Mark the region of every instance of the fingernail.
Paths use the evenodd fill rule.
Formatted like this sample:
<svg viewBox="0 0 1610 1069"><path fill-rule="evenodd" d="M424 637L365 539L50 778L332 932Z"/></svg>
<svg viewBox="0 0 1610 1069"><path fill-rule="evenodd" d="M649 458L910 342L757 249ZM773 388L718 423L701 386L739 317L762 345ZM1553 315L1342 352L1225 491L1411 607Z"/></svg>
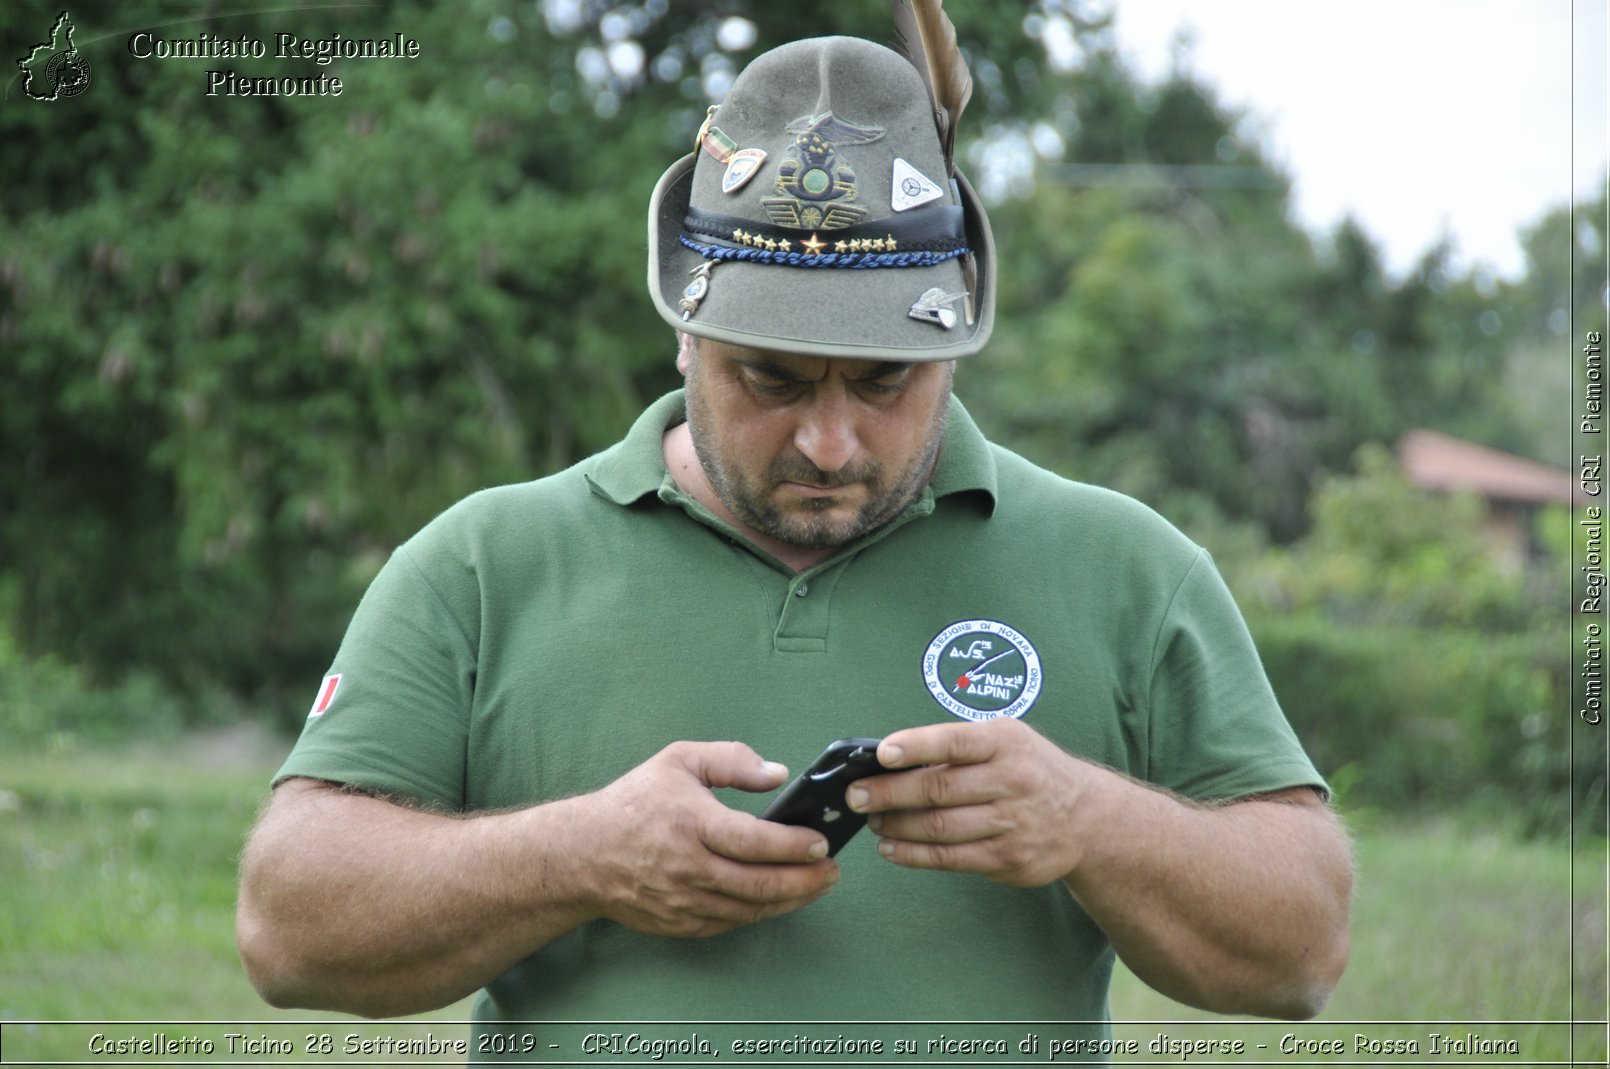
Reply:
<svg viewBox="0 0 1610 1069"><path fill-rule="evenodd" d="M881 834L883 822L883 814L871 814L868 819L868 827L875 833Z"/></svg>
<svg viewBox="0 0 1610 1069"><path fill-rule="evenodd" d="M842 870L835 864L827 875L826 882L828 886L834 885L839 881Z"/></svg>
<svg viewBox="0 0 1610 1069"><path fill-rule="evenodd" d="M863 811L869 801L869 793L864 787L852 786L846 791L846 801L852 810Z"/></svg>
<svg viewBox="0 0 1610 1069"><path fill-rule="evenodd" d="M819 840L812 843L807 852L807 855L810 860L819 860L827 856L828 850L828 843L824 840Z"/></svg>
<svg viewBox="0 0 1610 1069"><path fill-rule="evenodd" d="M764 761L762 767L764 772L775 778L786 778L788 770L786 766L780 763L773 761Z"/></svg>
<svg viewBox="0 0 1610 1069"><path fill-rule="evenodd" d="M887 766L896 766L905 758L903 748L896 744L885 743L880 749L879 758L881 763Z"/></svg>
<svg viewBox="0 0 1610 1069"><path fill-rule="evenodd" d="M894 853L894 845L890 842L886 840L880 840L877 848L880 855L886 858L892 857Z"/></svg>

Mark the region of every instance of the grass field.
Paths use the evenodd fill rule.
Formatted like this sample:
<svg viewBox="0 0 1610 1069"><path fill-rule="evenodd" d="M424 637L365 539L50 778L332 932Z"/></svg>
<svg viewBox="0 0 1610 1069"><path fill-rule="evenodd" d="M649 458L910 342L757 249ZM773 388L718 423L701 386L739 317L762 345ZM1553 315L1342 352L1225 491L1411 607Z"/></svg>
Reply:
<svg viewBox="0 0 1610 1069"><path fill-rule="evenodd" d="M260 1002L241 974L232 940L235 858L279 748L239 733L114 754L72 751L0 754L0 1015L5 1063L83 1058L82 1031L18 1021L108 1020L303 1021L317 1015L273 1011ZM1521 841L1452 821L1413 824L1355 820L1361 877L1355 908L1352 965L1319 1022L1290 1026L1210 1018L1156 995L1122 970L1114 986L1115 1035L1145 1044L1162 1032L1175 1039L1277 1044L1289 1032L1303 1042L1416 1037L1424 1052L1429 1032L1517 1039L1522 1055L1485 1064L1567 1063L1605 1065L1605 1028L1568 1023L1605 1020L1605 846ZM1277 1064L1360 1064L1350 1058L1282 1056ZM428 1018L461 1021L468 1011L461 1003ZM360 1026L368 1034L388 1034L383 1024Z"/></svg>

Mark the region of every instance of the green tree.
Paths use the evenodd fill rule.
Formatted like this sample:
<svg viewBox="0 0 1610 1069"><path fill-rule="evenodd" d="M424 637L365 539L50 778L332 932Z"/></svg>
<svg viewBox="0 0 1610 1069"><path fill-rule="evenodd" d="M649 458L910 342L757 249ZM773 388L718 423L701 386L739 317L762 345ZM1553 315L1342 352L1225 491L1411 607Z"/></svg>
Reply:
<svg viewBox="0 0 1610 1069"><path fill-rule="evenodd" d="M158 4L75 9L76 40L94 78L85 94L52 104L12 99L0 112L6 193L0 207L0 551L0 577L10 579L9 626L30 653L56 652L104 681L145 666L197 692L220 684L294 715L299 704L280 690L308 687L332 652L350 608L391 547L452 501L480 487L552 472L614 440L644 401L676 384L670 336L644 297L644 206L659 171L690 147L710 95L751 54L789 38L839 31L890 39L888 10L868 5L772 7L726 0L706 4L478 1L450 6L415 4L205 13L186 23ZM953 5L961 41L990 76L967 124L1026 106L1025 85L999 75L1038 53L1016 14L981 3ZM297 60L272 57L276 32L314 40L411 37L421 42L419 60ZM281 78L334 74L345 82L341 97L207 96L207 69ZM158 39L249 38L269 43L268 59L137 59L126 43L146 28ZM51 28L60 10L35 0L5 6L0 33L14 56Z"/></svg>
<svg viewBox="0 0 1610 1069"><path fill-rule="evenodd" d="M1468 628L1480 631L1522 631L1555 615L1559 598L1532 598L1526 571L1502 568L1483 533L1485 504L1472 494L1432 495L1409 484L1391 451L1372 443L1359 449L1353 473L1331 477L1317 490L1312 501L1313 527L1302 540L1285 549L1272 550L1241 574L1250 604L1265 612L1317 614L1341 624Z"/></svg>
<svg viewBox="0 0 1610 1069"><path fill-rule="evenodd" d="M790 38L836 32L891 39L884 5L763 5L753 0L474 0L450 7L418 4L207 13L180 24L165 5L90 5L72 12L94 81L83 95L49 104L9 97L0 111L5 196L0 199L0 498L0 613L25 655L55 654L91 681L149 668L174 686L260 695L289 714L331 653L353 603L388 551L442 507L477 487L549 473L613 440L644 401L676 384L669 335L644 298L643 207L661 169L689 148L710 99L751 55ZM1518 448L1539 435L1498 385L1556 318L1557 231L1583 242L1602 214L1539 224L1533 275L1514 287L1455 276L1437 249L1409 279L1393 281L1356 225L1316 240L1290 223L1286 179L1237 134L1241 120L1182 68L1155 86L1137 80L1112 49L1105 21L1071 0L1043 0L1027 8L956 0L947 5L976 80L959 149L975 177L1026 193L991 207L1000 251L1001 309L991 354L962 368L959 390L993 434L1067 474L1119 487L1246 548L1298 539L1310 524L1309 494L1360 446L1421 422ZM158 36L418 38L419 60L140 60L128 54L128 36L147 27ZM206 69L253 75L342 77L342 97L207 97ZM17 57L48 33L61 9L27 0L0 7L0 38ZM1038 174L1001 163L1044 155Z"/></svg>

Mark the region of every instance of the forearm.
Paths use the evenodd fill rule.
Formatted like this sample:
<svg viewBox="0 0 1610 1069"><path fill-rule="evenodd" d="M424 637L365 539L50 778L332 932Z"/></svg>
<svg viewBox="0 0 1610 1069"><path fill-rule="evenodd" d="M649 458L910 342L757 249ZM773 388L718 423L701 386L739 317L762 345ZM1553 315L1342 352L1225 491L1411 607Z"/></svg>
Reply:
<svg viewBox="0 0 1610 1069"><path fill-rule="evenodd" d="M1178 1001L1218 1012L1289 1018L1310 1017L1322 1007L1346 963L1348 910L1352 879L1351 855L1344 832L1326 807L1301 788L1294 801L1253 800L1211 807L1197 806L1100 769L1110 780L1091 793L1084 823L1090 830L1077 866L1063 881L1086 911L1102 926L1122 960L1143 980Z"/></svg>
<svg viewBox="0 0 1610 1069"><path fill-rule="evenodd" d="M563 802L528 810L464 818L426 812L295 780L278 789L295 795L279 800L258 827L243 858L236 934L249 977L273 1005L336 1009L371 1016L394 1016L441 1007L469 994L591 915L564 863L574 822L566 819Z"/></svg>
<svg viewBox="0 0 1610 1069"><path fill-rule="evenodd" d="M830 891L839 874L820 832L760 820L720 803L712 788L772 791L786 778L786 770L735 742L675 742L598 791L518 811L461 818L413 810L313 780L292 780L277 789L244 854L236 937L253 986L274 1005L338 1009L371 1016L394 1016L446 1005L481 987L575 926L600 918L654 937L705 937L805 907Z"/></svg>

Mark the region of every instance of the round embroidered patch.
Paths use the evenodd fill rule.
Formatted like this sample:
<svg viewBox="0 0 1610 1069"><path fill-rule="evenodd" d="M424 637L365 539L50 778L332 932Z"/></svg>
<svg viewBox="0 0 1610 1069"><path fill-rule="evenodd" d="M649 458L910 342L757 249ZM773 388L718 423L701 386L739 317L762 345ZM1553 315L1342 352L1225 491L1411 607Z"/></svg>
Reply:
<svg viewBox="0 0 1610 1069"><path fill-rule="evenodd" d="M1013 628L998 621L978 619L956 622L939 633L928 646L922 660L923 677L930 693L940 705L955 716L974 722L1003 717L1021 718L1038 698L1043 680L1039 655L1027 638Z"/></svg>

